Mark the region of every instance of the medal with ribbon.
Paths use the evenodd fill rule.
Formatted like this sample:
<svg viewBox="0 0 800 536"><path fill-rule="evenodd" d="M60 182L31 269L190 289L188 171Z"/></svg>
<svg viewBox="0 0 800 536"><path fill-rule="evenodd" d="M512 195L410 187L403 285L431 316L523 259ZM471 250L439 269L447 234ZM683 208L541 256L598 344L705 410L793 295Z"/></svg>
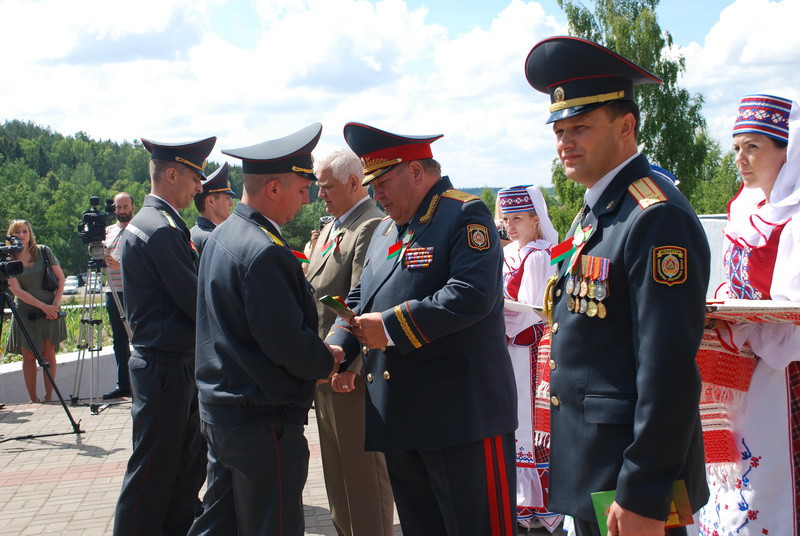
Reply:
<svg viewBox="0 0 800 536"><path fill-rule="evenodd" d="M344 228L340 227L330 235L328 240L323 246L321 254L324 258L333 248L334 251L338 250L344 232Z"/></svg>

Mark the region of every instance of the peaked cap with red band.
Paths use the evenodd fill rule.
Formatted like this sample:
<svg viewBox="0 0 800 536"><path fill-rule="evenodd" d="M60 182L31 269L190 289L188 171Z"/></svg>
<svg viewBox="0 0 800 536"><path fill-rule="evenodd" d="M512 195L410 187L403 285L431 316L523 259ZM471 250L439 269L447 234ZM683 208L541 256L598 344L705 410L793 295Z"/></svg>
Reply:
<svg viewBox="0 0 800 536"><path fill-rule="evenodd" d="M314 123L296 132L281 138L266 141L256 145L241 148L221 150L222 153L242 160L243 172L250 174L270 174L295 173L311 180L318 180L313 171L313 157L311 153L316 146L321 136L322 128L321 123Z"/></svg>
<svg viewBox="0 0 800 536"><path fill-rule="evenodd" d="M364 169L365 177L362 184L366 185L402 162L432 158L431 143L444 136L442 134L427 136L406 136L390 133L364 124L351 122L346 124L344 128L344 138L349 147L360 157Z"/></svg>
<svg viewBox="0 0 800 536"><path fill-rule="evenodd" d="M141 141L146 150L151 154L151 159L182 163L205 178L205 166L206 160L215 145L217 138L213 136L208 138L192 142L182 143L164 143L142 138Z"/></svg>
<svg viewBox="0 0 800 536"><path fill-rule="evenodd" d="M534 46L527 57L525 67L526 77L531 86L540 92L549 94L551 101L549 123L586 113L615 100L634 100L634 85L642 84L661 83L660 79L639 66L610 50L594 42L576 37L560 36L546 39Z"/></svg>

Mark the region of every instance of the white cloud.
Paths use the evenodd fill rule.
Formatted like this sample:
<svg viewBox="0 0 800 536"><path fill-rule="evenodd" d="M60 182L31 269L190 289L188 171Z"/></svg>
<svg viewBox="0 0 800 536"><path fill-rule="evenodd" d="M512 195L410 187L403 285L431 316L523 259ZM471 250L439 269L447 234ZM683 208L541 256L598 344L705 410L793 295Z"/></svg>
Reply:
<svg viewBox="0 0 800 536"><path fill-rule="evenodd" d="M523 61L531 46L543 37L563 31L538 3L513 0L491 22L454 37L442 26L428 22L426 8L411 10L403 0L273 0L224 2L219 0L148 0L130 4L93 0L75 2L8 0L0 3L0 20L11 21L0 35L0 47L15 54L3 54L0 99L4 102L3 119L31 120L68 135L82 130L94 137L121 141L144 137L173 141L215 134L221 139L211 159L222 159L219 149L248 145L289 133L317 120L325 126L319 152L343 145L341 130L346 121L362 121L403 134L445 133L445 138L436 144L434 151L456 183L463 186L507 185L528 181L547 184L552 153L551 135L543 123L546 98L534 92L524 80Z"/></svg>
<svg viewBox="0 0 800 536"><path fill-rule="evenodd" d="M706 36L702 45L694 43L683 49L686 59L687 71L683 83L692 92L703 92L705 99L704 112L712 135L727 149L731 142L731 130L740 98L749 93L765 93L800 100L800 34L792 28L793 21L800 21L800 2L793 0L772 1L766 0L737 0L721 11L719 19Z"/></svg>
<svg viewBox="0 0 800 536"><path fill-rule="evenodd" d="M460 35L429 21L427 9L410 9L404 0L146 0L125 4L103 0L0 0L0 18L5 24L0 39L2 77L0 83L1 119L31 120L68 135L83 130L93 137L121 141L143 136L167 141L184 140L215 134L221 139L211 159L221 160L219 149L248 145L286 134L319 120L325 126L318 153L344 145L340 130L347 121L361 121L402 134L446 134L434 147L434 153L458 186L549 184L551 162L555 154L550 127L544 124L548 99L528 86L522 68L529 49L542 38L566 32L536 1L512 0L490 20ZM712 133L727 147L731 123L741 94L769 91L797 99L800 86L800 33L786 27L800 18L800 1L737 0L724 10L704 41L681 49L688 61L683 86L706 95L705 113Z"/></svg>

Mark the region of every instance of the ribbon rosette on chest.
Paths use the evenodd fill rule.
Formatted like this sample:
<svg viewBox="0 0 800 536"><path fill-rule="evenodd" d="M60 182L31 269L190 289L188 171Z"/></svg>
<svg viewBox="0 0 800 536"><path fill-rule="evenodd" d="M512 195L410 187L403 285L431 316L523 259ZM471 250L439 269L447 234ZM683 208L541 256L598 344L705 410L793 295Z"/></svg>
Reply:
<svg viewBox="0 0 800 536"><path fill-rule="evenodd" d="M346 229L340 227L331 234L327 242L323 246L322 253L321 253L323 257L332 251L339 251L340 244Z"/></svg>

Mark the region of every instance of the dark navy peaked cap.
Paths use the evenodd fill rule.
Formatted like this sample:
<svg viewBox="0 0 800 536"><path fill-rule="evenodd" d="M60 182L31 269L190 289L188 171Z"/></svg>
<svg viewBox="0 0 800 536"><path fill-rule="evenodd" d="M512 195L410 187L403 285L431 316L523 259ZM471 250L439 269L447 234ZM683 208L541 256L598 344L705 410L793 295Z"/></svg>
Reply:
<svg viewBox="0 0 800 536"><path fill-rule="evenodd" d="M614 52L594 42L576 37L561 36L545 39L534 46L527 57L525 67L526 77L531 86L541 92L549 94L551 101L549 123L586 113L615 100L634 100L633 85L656 83L662 83L659 78Z"/></svg>
<svg viewBox="0 0 800 536"><path fill-rule="evenodd" d="M432 158L431 143L444 136L440 134L427 136L407 136L390 133L364 124L351 122L346 124L344 128L344 138L349 147L360 157L364 169L365 177L362 184L366 185L388 171L401 162Z"/></svg>
<svg viewBox="0 0 800 536"><path fill-rule="evenodd" d="M225 162L218 169L211 173L203 183L203 192L196 195L203 197L216 193L224 193L232 196L236 193L232 190L229 178L229 166L227 162Z"/></svg>
<svg viewBox="0 0 800 536"><path fill-rule="evenodd" d="M242 160L244 173L255 174L295 173L312 180L316 180L313 170L313 157L311 153L318 143L322 130L322 124L314 123L299 131L284 137L268 141L252 146L234 149L222 150L222 153Z"/></svg>
<svg viewBox="0 0 800 536"><path fill-rule="evenodd" d="M184 143L164 143L142 138L141 139L142 143L145 148L151 155L151 159L182 163L195 171L203 177L206 177L204 170L206 161L216 142L217 138L214 136L208 138L192 142Z"/></svg>

